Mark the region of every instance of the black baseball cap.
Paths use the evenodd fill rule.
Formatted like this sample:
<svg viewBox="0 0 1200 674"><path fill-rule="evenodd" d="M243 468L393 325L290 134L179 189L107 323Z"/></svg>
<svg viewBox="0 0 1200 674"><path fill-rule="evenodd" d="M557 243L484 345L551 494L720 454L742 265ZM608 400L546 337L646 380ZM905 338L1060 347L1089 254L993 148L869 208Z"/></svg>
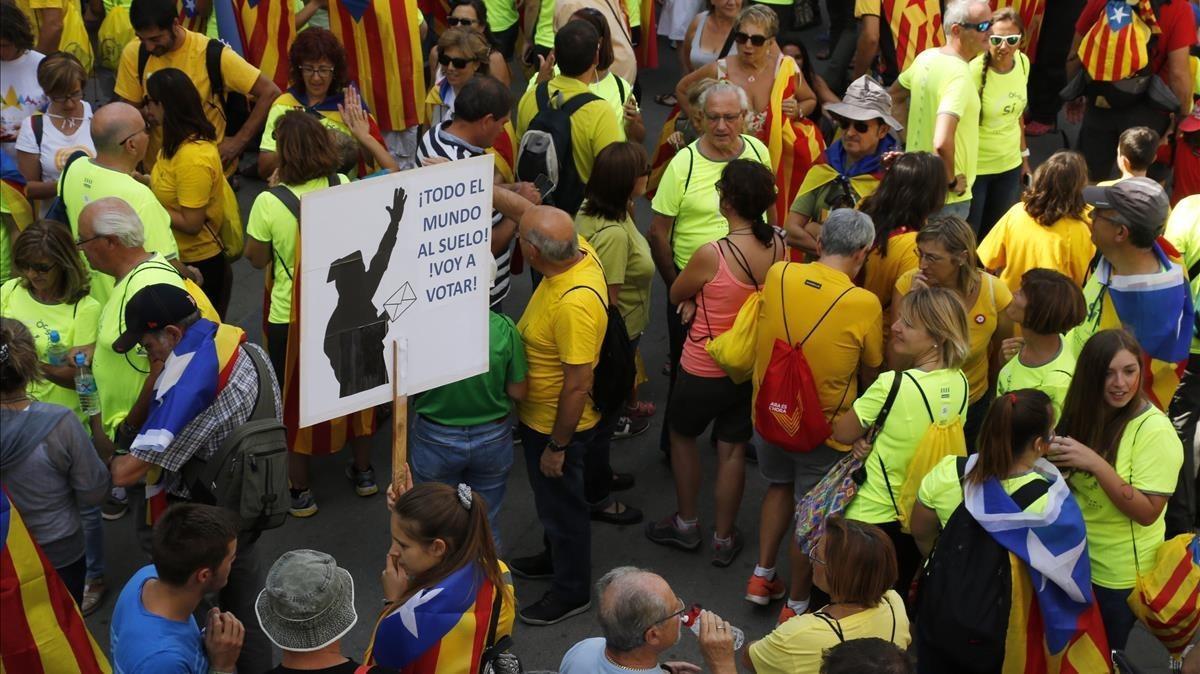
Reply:
<svg viewBox="0 0 1200 674"><path fill-rule="evenodd" d="M197 303L185 289L169 284L155 284L144 287L135 293L127 302L124 309L125 329L112 345L113 350L118 353L125 353L137 346L145 333L160 330L168 325L179 322L198 311Z"/></svg>

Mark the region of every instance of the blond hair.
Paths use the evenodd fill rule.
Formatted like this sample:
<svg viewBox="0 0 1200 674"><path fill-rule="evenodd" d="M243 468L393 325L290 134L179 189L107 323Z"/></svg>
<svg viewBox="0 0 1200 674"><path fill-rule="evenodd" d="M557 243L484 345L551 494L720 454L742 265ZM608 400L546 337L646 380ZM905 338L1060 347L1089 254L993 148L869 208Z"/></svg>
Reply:
<svg viewBox="0 0 1200 674"><path fill-rule="evenodd" d="M965 254L966 260L959 266L956 282L957 289L965 296L969 296L980 283L981 272L978 266L977 249L977 241L971 226L964 220L956 216L934 216L920 230L917 235L917 243L931 241L940 243L951 255Z"/></svg>
<svg viewBox="0 0 1200 674"><path fill-rule="evenodd" d="M742 10L736 18L734 30L739 30L747 23L756 25L763 29L767 37L777 37L780 28L778 15L772 10L762 5L752 5Z"/></svg>
<svg viewBox="0 0 1200 674"><path fill-rule="evenodd" d="M902 297L899 316L907 324L920 327L928 333L938 349L944 368L960 368L969 355L969 332L965 310L956 293L946 288L930 287L915 290Z"/></svg>

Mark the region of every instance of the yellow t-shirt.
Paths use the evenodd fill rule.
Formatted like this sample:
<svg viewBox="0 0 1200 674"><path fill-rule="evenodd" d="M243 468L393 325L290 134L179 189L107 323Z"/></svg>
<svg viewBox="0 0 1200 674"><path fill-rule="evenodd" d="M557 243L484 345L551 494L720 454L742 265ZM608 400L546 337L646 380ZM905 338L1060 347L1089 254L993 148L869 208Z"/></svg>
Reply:
<svg viewBox="0 0 1200 674"><path fill-rule="evenodd" d="M882 524L898 520L892 497L898 498L917 445L933 422L949 423L957 416L965 417L968 388L966 376L958 369L944 369L927 372L912 368L905 373L883 372L853 405L853 409L864 427L872 425L878 416L895 377L904 376L890 412L876 439L872 453L865 464L867 477L845 512L848 519L875 524ZM906 374L916 380L916 387ZM886 465L887 481L883 478Z"/></svg>
<svg viewBox="0 0 1200 674"><path fill-rule="evenodd" d="M610 69L604 78L590 84L589 88L590 92L600 97L611 107L617 123L618 142L627 141L625 126L624 105L633 94L632 85L626 80ZM529 78L526 91L532 91L538 85L536 72ZM552 69L555 76L561 75L559 69L556 64Z"/></svg>
<svg viewBox="0 0 1200 674"><path fill-rule="evenodd" d="M1030 269L1039 268L1053 269L1069 277L1080 287L1085 283L1089 264L1095 252L1095 247L1091 240L1091 229L1088 221L1069 217L1060 219L1048 227L1041 225L1026 212L1024 204L1018 202L1005 213L978 246L977 252L983 265L990 270L1000 269L998 276L1012 292L1019 289L1022 275Z"/></svg>
<svg viewBox="0 0 1200 674"><path fill-rule="evenodd" d="M918 500L937 514L941 527L944 528L951 516L963 502L963 490L956 463L959 457L946 456L922 480L918 493ZM1000 480L1004 492L1011 495L1026 484L1046 479L1036 472L1030 472ZM1048 501L1048 494L1040 497L1027 507L1024 512L1039 513L1044 511Z"/></svg>
<svg viewBox="0 0 1200 674"><path fill-rule="evenodd" d="M33 297L20 279L14 278L0 286L0 316L19 320L29 329L33 337L39 360L48 363L47 350L50 343L50 331L58 331L61 344L68 348L83 347L95 344L100 305L91 297L87 295L74 304L61 303L50 305L42 303ZM78 395L73 388L64 387L45 379L29 386L29 394L35 400L58 404L73 410L84 426L88 426L80 408Z"/></svg>
<svg viewBox="0 0 1200 674"><path fill-rule="evenodd" d="M1144 572L1153 568L1157 551L1165 537L1165 508L1151 526L1141 526L1122 513L1100 486L1094 476L1075 470L1067 479L1079 505L1086 525L1093 583L1108 589L1126 589L1134 586L1138 567ZM1183 460L1183 447L1169 417L1152 405L1147 405L1147 409L1129 422L1119 442L1114 464L1116 473L1135 488L1148 494L1171 495L1175 490ZM1134 561L1134 543L1135 539L1138 559Z"/></svg>
<svg viewBox="0 0 1200 674"><path fill-rule="evenodd" d="M818 262L806 264L778 262L769 269L763 287L763 302L759 317L753 382L755 396L764 376L777 339L796 344L808 337L802 349L811 368L824 414L831 424L849 408L857 396L858 375L861 364L877 368L883 361L882 314L879 302L870 292L854 286L850 278L841 272ZM849 449L830 438L826 443L838 449Z"/></svg>
<svg viewBox="0 0 1200 674"><path fill-rule="evenodd" d="M517 325L525 346L528 363L528 393L526 399L517 403L518 417L523 424L543 434L551 433L557 414L557 405L564 381L563 365L597 364L603 339L607 326L607 288L602 268L594 250L580 237L579 246L586 257L562 274L543 279L533 294ZM599 412L589 403L584 405L584 409L576 428L577 432L590 429L599 421ZM582 285L594 289L604 300L605 304L587 288L571 289Z"/></svg>
<svg viewBox="0 0 1200 674"><path fill-rule="evenodd" d="M980 399L988 390L989 347L994 334L998 326L998 318L1012 300L1012 292L993 275L983 272L980 279L981 286L973 306L966 312L969 332L969 353L962 369L967 376L970 383L972 403ZM911 270L900 277L897 281L895 289L902 296L908 293L917 270Z"/></svg>
<svg viewBox="0 0 1200 674"><path fill-rule="evenodd" d="M188 208L204 208L206 221L199 233L194 235L175 230L174 235L179 247L180 259L187 263L206 260L220 254L222 249L218 235L225 218L224 193L227 186L216 143L209 141L192 140L181 144L174 155L168 159L161 150L151 173L151 184L155 195L163 205L171 209Z"/></svg>
<svg viewBox="0 0 1200 674"><path fill-rule="evenodd" d="M911 92L907 123L906 150L910 152L919 151L934 152L934 133L937 116L949 113L958 119L955 135L954 173L966 175L967 187L963 195L948 192L947 204L970 200L972 187L977 171L980 99L967 63L958 56L944 53L937 49L928 49L917 56L907 69L900 74L898 82Z"/></svg>
<svg viewBox="0 0 1200 674"><path fill-rule="evenodd" d="M870 252L864 264L862 286L876 295L884 309L889 307L893 291L900 276L911 270L917 269L919 263L917 257L916 232L912 231L894 235L888 239L886 256L881 256L877 248ZM885 331L890 326L885 325Z"/></svg>
<svg viewBox="0 0 1200 674"><path fill-rule="evenodd" d="M703 156L697 140L675 155L666 168L652 203L652 209L655 213L675 218L670 237L675 265L682 270L697 249L726 235L729 229L728 221L719 213L718 198L715 186L729 161L715 161ZM738 158L757 161L770 168L770 153L756 137L742 134L743 149Z"/></svg>
<svg viewBox="0 0 1200 674"><path fill-rule="evenodd" d="M779 625L763 639L751 644L748 653L755 670L760 674L790 674L819 672L825 651L838 645L841 640L830 624L814 614L805 614L794 617ZM902 599L895 591L888 589L879 605L835 621L845 640L876 637L889 641L906 650L911 640L908 619Z"/></svg>
<svg viewBox="0 0 1200 674"><path fill-rule="evenodd" d="M57 49L74 55L81 63L87 71L91 71L93 63L93 50L82 16L81 3L67 0L15 0L16 5L28 19L31 27L35 45L38 41L42 26L37 10L61 10L62 31Z"/></svg>
<svg viewBox="0 0 1200 674"><path fill-rule="evenodd" d="M573 159L580 179L585 184L590 177L595 157L608 145L619 140L620 136L616 120L608 103L602 99L586 103L570 117ZM577 79L560 75L553 78L547 83L551 106L556 106L557 94L561 92L563 103L580 93L590 93L589 85ZM523 94L518 106L517 137L523 136L538 111L536 88Z"/></svg>
<svg viewBox="0 0 1200 674"><path fill-rule="evenodd" d="M1183 258L1183 267L1188 270L1200 262L1200 193L1183 198L1176 204L1167 222L1164 237L1173 245ZM1200 273L1189 280L1194 304L1200 309ZM1200 354L1200 334L1194 333L1190 350L1191 354Z"/></svg>
<svg viewBox="0 0 1200 674"><path fill-rule="evenodd" d="M1057 356L1046 364L1034 367L1024 364L1021 360L1020 354L1008 361L1001 369L998 375L996 385L996 394L1000 395L1020 389L1037 389L1047 394L1054 408L1056 420L1061 413L1062 406L1074 372L1076 361L1076 354L1063 341Z"/></svg>

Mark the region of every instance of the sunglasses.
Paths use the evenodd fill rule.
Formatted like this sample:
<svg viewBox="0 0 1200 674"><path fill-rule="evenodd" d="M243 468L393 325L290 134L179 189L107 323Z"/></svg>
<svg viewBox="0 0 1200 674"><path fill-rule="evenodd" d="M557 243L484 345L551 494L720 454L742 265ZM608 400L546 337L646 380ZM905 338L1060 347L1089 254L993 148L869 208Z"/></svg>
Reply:
<svg viewBox="0 0 1200 674"><path fill-rule="evenodd" d="M763 46L770 38L764 35L752 35L739 31L733 34L733 38L736 43L740 45L744 45L748 42L754 46L759 47Z"/></svg>
<svg viewBox="0 0 1200 674"><path fill-rule="evenodd" d="M54 268L53 264L30 263L24 266L27 270L39 273L50 273Z"/></svg>
<svg viewBox="0 0 1200 674"><path fill-rule="evenodd" d="M989 42L991 46L998 47L1006 42L1010 46L1016 46L1020 41L1023 35L1019 34L1014 35L1003 36L993 35L989 35Z"/></svg>
<svg viewBox="0 0 1200 674"><path fill-rule="evenodd" d="M466 68L469 64L474 62L473 60L462 58L453 58L441 52L438 57L439 64L443 66L453 65L457 69L461 70Z"/></svg>
<svg viewBox="0 0 1200 674"><path fill-rule="evenodd" d="M449 17L446 21L448 26L453 27L459 26L470 27L477 23L477 20L465 18Z"/></svg>
<svg viewBox="0 0 1200 674"><path fill-rule="evenodd" d="M983 33L989 30L993 23L991 20L987 20L978 23L960 22L956 24L968 29Z"/></svg>
<svg viewBox="0 0 1200 674"><path fill-rule="evenodd" d="M844 130L853 127L856 132L861 133L867 133L871 127L867 121L851 120L838 116L834 116L833 118L838 127Z"/></svg>

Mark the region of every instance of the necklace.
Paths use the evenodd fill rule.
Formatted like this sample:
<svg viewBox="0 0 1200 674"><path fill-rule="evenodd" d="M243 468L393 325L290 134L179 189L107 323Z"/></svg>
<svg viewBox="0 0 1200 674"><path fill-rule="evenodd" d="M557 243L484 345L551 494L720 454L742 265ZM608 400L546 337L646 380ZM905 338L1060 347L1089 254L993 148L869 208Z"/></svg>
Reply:
<svg viewBox="0 0 1200 674"><path fill-rule="evenodd" d="M63 122L64 132L73 130L80 126L80 125L84 117L67 117L47 112L46 115L52 119L60 120Z"/></svg>
<svg viewBox="0 0 1200 674"><path fill-rule="evenodd" d="M604 656L607 661L614 666L620 669L627 671L646 671L641 668L629 667L621 664L615 661L609 654L606 649L604 652Z"/></svg>
<svg viewBox="0 0 1200 674"><path fill-rule="evenodd" d="M764 60L764 63L751 74L747 76L747 81L750 83L754 83L758 75L761 74L768 64Z"/></svg>

